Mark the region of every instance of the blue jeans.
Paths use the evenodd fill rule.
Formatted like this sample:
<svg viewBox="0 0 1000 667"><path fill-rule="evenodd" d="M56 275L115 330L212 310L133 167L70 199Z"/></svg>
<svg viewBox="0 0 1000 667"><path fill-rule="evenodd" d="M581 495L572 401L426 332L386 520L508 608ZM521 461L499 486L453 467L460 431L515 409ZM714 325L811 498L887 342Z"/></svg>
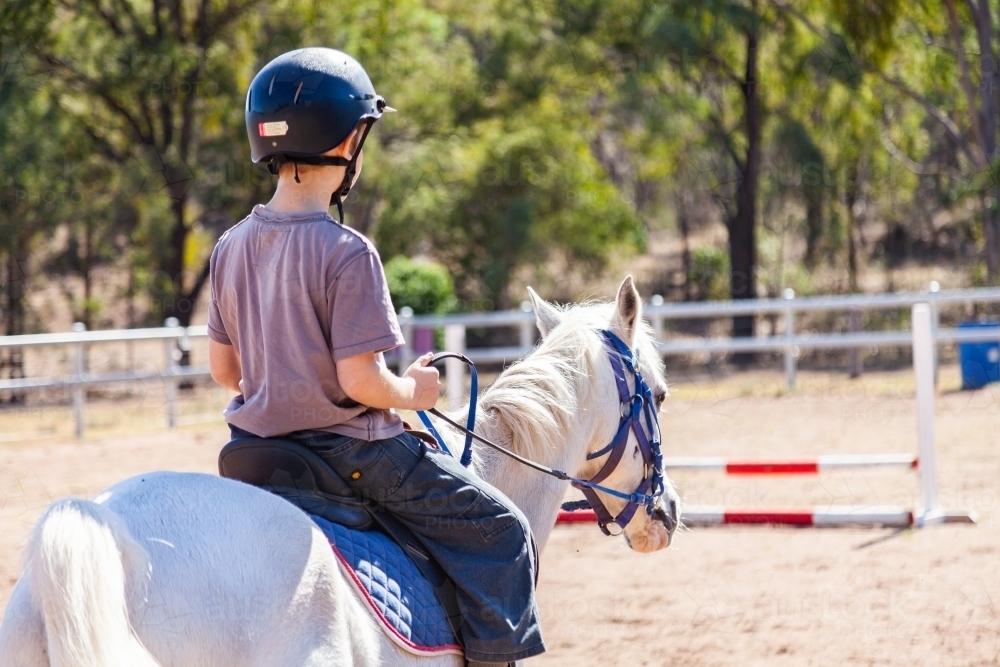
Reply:
<svg viewBox="0 0 1000 667"><path fill-rule="evenodd" d="M455 582L462 620L460 630L467 659L482 662L508 662L530 657L544 652L534 588L536 576L536 555L529 525L520 510L502 493L473 474L448 454L434 449L408 432L391 439L368 441L311 429L282 436L313 449L363 498L376 502L409 528ZM251 435L233 426L233 437Z"/></svg>

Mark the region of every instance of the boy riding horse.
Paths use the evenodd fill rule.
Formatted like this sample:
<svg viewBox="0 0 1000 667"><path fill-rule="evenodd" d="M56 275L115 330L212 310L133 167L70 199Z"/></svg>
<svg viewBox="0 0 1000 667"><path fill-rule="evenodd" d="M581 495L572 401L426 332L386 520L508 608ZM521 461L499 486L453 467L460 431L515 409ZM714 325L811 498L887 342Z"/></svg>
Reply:
<svg viewBox="0 0 1000 667"><path fill-rule="evenodd" d="M534 591L536 565L528 521L507 497L460 465L454 458L404 431L395 409L427 410L437 403L440 383L437 370L427 365L432 355L424 355L398 377L387 368L382 353L403 343L378 253L367 237L344 225L342 203L361 171L365 137L384 111L392 111L376 93L364 69L347 54L327 48L306 48L283 54L264 67L251 82L246 104L246 121L253 163L264 161L279 180L274 196L223 235L210 258L209 355L213 379L238 393L224 413L234 437L284 437L314 449L362 498L373 500L413 531L457 585L461 637L469 665L506 664L544 652ZM333 203L339 208L339 224L327 212Z"/></svg>

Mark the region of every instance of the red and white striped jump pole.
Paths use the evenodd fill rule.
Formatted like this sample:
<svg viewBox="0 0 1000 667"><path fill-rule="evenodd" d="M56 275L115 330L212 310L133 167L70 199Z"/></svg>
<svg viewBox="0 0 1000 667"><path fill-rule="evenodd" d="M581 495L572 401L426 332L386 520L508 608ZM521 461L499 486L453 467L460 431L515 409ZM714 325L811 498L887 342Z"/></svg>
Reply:
<svg viewBox="0 0 1000 667"><path fill-rule="evenodd" d="M731 475L784 475L815 474L832 470L882 468L899 468L916 469L918 465L918 456L907 454L887 454L885 455L822 455L812 459L782 460L765 461L732 459L724 457L682 457L664 458L664 468L668 474L673 471L716 471Z"/></svg>
<svg viewBox="0 0 1000 667"><path fill-rule="evenodd" d="M907 527L914 524L914 514L906 508L894 506L835 506L804 508L733 508L702 506L682 509L682 522L687 526L736 525L769 524L773 525L825 527L868 526ZM556 523L596 523L596 515L591 511L560 512Z"/></svg>

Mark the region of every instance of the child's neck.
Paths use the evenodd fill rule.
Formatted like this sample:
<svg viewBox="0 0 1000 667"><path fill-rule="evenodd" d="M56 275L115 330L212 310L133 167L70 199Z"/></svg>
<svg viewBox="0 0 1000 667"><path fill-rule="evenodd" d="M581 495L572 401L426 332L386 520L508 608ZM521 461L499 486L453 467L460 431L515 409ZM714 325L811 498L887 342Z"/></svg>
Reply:
<svg viewBox="0 0 1000 667"><path fill-rule="evenodd" d="M296 183L293 178L287 178L283 175L279 180L276 191L271 199L265 206L270 212L299 215L328 212L332 192L343 177L343 167L311 172L302 176L301 183Z"/></svg>

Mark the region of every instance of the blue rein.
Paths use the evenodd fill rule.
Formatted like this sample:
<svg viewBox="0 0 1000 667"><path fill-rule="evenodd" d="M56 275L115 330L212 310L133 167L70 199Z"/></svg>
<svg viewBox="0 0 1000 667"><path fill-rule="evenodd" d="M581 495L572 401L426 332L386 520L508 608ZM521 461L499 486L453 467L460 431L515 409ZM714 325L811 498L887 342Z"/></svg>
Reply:
<svg viewBox="0 0 1000 667"><path fill-rule="evenodd" d="M478 392L478 374L475 364L466 356L458 353L444 352L434 356L428 365L433 365L449 358L457 359L469 366L471 377L470 400L466 426L464 430L466 435L464 446L460 462L463 467L469 467L472 459L472 444L474 433ZM419 418L444 450L454 458L454 455L425 412L421 410L417 412ZM435 408L430 411L439 416L443 417Z"/></svg>
<svg viewBox="0 0 1000 667"><path fill-rule="evenodd" d="M639 506L645 506L647 513L651 514L655 503L664 493L660 436L652 391L639 372L637 356L624 342L608 329L599 332L608 350L622 406L622 418L616 435L606 447L587 456L588 461L609 454L608 459L597 474L589 480L582 480L522 457L474 433L476 406L478 395L478 374L474 363L464 355L448 352L436 354L428 364L433 365L447 358L458 359L470 367L472 382L467 422L465 428L433 407L429 412L465 434L464 447L460 462L466 468L472 461L472 440L477 440L532 468L560 479L583 491L587 500L564 503L562 508L567 511L590 508L594 509L601 531L611 536L608 525L616 525L623 530ZM630 434L634 432L648 470L646 477L635 492L629 494L604 486L599 483L612 473L624 454ZM626 501L626 507L613 518L596 495L595 490ZM419 418L444 450L454 456L447 444L424 411L418 411ZM625 368L634 376L635 393L630 393L625 376Z"/></svg>

